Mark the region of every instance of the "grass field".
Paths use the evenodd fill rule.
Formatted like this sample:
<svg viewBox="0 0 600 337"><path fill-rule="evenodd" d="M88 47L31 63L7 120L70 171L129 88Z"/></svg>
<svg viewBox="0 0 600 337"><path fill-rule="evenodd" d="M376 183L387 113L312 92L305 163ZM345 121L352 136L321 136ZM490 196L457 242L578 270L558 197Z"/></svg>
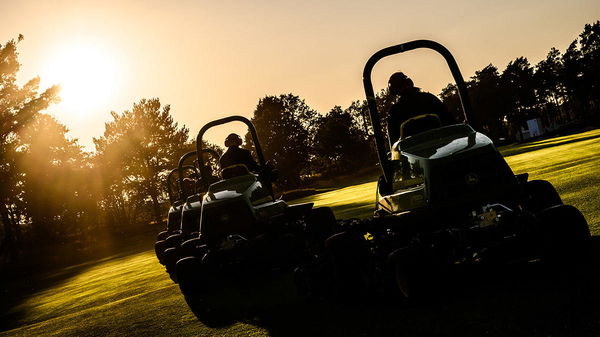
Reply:
<svg viewBox="0 0 600 337"><path fill-rule="evenodd" d="M107 259L64 269L35 278L19 281L19 300L14 307L0 316L0 336L66 335L71 336L104 335L115 336L175 335L180 336L252 336L329 335L342 336L395 335L419 336L472 335L504 336L600 335L600 294L583 294L536 286L534 291L527 287L530 283L512 279L497 283L492 280L486 288L471 281L469 291L477 295L464 297L459 294L449 295L443 303L407 309L395 304L372 306L344 306L307 304L284 306L260 322L238 323L223 329L210 329L200 324L187 307L179 291L158 263L151 248L152 242L146 242L148 249L122 253ZM594 234L600 234L600 129L584 133L508 147L502 149L515 173L530 172L530 179L547 179L555 185L565 202L577 206L586 217ZM297 201L314 201L317 205L332 206L338 217L368 217L373 210L376 183L370 182L308 197ZM584 305L571 299L586 296Z"/></svg>
<svg viewBox="0 0 600 337"><path fill-rule="evenodd" d="M515 174L529 173L529 180L542 179L550 181L556 188L566 204L570 204L579 208L585 216L593 233L600 235L600 129L578 134L560 137L524 144L508 146L500 149L513 170ZM316 195L298 200L298 202L306 202L313 201L318 206L327 206L332 207L339 218L361 217L371 217L375 202L375 196L376 182L370 182Z"/></svg>

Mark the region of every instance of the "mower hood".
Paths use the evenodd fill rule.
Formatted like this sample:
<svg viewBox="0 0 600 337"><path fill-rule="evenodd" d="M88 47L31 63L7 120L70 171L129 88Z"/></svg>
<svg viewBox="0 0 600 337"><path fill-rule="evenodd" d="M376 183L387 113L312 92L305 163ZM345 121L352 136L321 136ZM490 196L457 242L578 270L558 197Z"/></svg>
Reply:
<svg viewBox="0 0 600 337"><path fill-rule="evenodd" d="M463 124L456 124L426 131L410 137L401 140L394 144L393 159L399 158L401 152L425 159L438 159L458 155L467 152L471 153L481 151L489 151L490 148L495 150L493 143L488 137L472 129L469 125Z"/></svg>

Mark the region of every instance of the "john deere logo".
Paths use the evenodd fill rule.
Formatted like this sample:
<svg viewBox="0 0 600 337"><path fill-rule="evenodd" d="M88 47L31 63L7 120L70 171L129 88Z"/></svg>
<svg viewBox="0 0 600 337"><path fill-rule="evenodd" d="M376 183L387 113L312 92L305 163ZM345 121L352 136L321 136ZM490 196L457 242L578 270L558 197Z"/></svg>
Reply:
<svg viewBox="0 0 600 337"><path fill-rule="evenodd" d="M473 185L479 183L479 177L477 174L473 173L469 173L465 176L465 180L468 185Z"/></svg>

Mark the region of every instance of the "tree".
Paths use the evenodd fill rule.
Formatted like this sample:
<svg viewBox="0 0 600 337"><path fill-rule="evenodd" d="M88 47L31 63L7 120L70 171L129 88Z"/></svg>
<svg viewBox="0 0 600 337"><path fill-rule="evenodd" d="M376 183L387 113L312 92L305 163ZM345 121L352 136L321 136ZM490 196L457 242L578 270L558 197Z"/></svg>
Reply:
<svg viewBox="0 0 600 337"><path fill-rule="evenodd" d="M533 69L526 57L519 57L509 63L501 75L502 85L506 91L508 106L509 109L507 119L511 124L513 132L518 132L529 117L536 104L535 88L533 76Z"/></svg>
<svg viewBox="0 0 600 337"><path fill-rule="evenodd" d="M503 129L502 122L511 108L509 103L511 99L508 96L506 89L502 84L501 78L497 68L494 65L490 64L481 70L475 72L475 74L468 83L473 108L478 117L480 125L486 133L493 137L498 138L506 135Z"/></svg>
<svg viewBox="0 0 600 337"><path fill-rule="evenodd" d="M349 110L342 110L340 106L336 106L325 116L319 118L318 124L314 138L314 149L316 156L321 164L321 170L333 173L346 173L362 167L365 163L369 163L371 158L371 149L368 142L359 126L355 122Z"/></svg>
<svg viewBox="0 0 600 337"><path fill-rule="evenodd" d="M372 127L370 121L368 108L366 100L358 100L352 102L344 111L350 115L352 119L352 124L355 129L360 133L362 138L369 139L373 133Z"/></svg>
<svg viewBox="0 0 600 337"><path fill-rule="evenodd" d="M565 88L561 78L563 70L563 66L559 51L555 48L552 48L545 59L540 61L536 66L534 74L537 98L541 105L540 111L545 119L547 124L561 123L563 118L561 111L561 107L565 100Z"/></svg>
<svg viewBox="0 0 600 337"><path fill-rule="evenodd" d="M502 84L501 78L497 68L494 65L490 64L480 70L475 72L475 75L466 83L473 110L477 117L479 125L486 133L493 137L499 137L505 135L504 129L502 123L510 108L508 104L507 94ZM449 84L442 91L440 95L444 103L457 121L463 120L464 115L460 101L457 88L455 84Z"/></svg>
<svg viewBox="0 0 600 337"><path fill-rule="evenodd" d="M164 192L164 182L168 170L176 167L179 157L191 148L188 138L188 129L184 126L180 128L172 119L169 105L162 106L158 98L154 99L143 99L133 105L133 109L125 111L121 114L111 113L113 120L105 124L105 130L102 137L94 138L97 154L94 162L100 170L103 182L104 195L103 206L108 213L113 223L128 224L135 223L143 208L149 208L156 222L162 223L160 204L167 199Z"/></svg>
<svg viewBox="0 0 600 337"><path fill-rule="evenodd" d="M9 259L16 257L16 240L19 229L16 216L14 212L16 203L20 202L19 198L18 175L16 160L16 153L18 146L18 132L33 119L36 115L58 99L57 95L59 88L55 86L49 88L42 93L38 93L39 87L39 78L35 78L29 81L23 86L19 87L16 82L16 76L20 68L18 60L17 44L24 39L20 34L17 41L13 40L7 42L4 46L0 45L0 201L0 219L2 226L0 241L0 254L7 253Z"/></svg>
<svg viewBox="0 0 600 337"><path fill-rule="evenodd" d="M442 89L441 93L439 94L440 98L447 108L449 112L456 120L460 120L465 119L457 116L463 116L463 112L460 100L458 93L458 89L456 85L450 82L446 87Z"/></svg>
<svg viewBox="0 0 600 337"><path fill-rule="evenodd" d="M83 236L85 228L93 227L96 215L95 179L93 179L86 155L76 141L67 137L67 128L48 115L39 114L19 132L18 165L21 173L22 199L23 203L20 211L22 215L31 225L32 234L41 239L37 242L49 243L54 242L64 243Z"/></svg>
<svg viewBox="0 0 600 337"><path fill-rule="evenodd" d="M585 100L585 103L589 108L590 117L600 121L600 21L597 21L593 24L586 24L583 31L579 36L579 42L581 59L580 59L582 75L581 81L584 83L581 89L585 90L582 94Z"/></svg>
<svg viewBox="0 0 600 337"><path fill-rule="evenodd" d="M257 130L265 156L274 162L280 173L278 184L286 188L295 188L299 186L301 181L301 174L309 168L309 160L312 149L312 138L318 117L317 113L306 104L304 100L292 94L276 96L266 96L260 100L254 112L252 120ZM246 140L251 139L250 134L246 134Z"/></svg>

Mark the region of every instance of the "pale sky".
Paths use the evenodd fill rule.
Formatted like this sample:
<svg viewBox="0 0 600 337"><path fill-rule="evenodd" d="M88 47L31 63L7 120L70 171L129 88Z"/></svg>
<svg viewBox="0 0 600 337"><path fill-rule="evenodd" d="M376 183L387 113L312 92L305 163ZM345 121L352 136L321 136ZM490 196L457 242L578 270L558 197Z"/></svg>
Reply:
<svg viewBox="0 0 600 337"><path fill-rule="evenodd" d="M203 124L214 119L234 114L251 117L259 98L269 95L293 93L304 99L311 107L324 114L337 104L346 107L354 100L364 98L361 77L364 64L371 54L384 47L416 39L430 39L443 43L454 55L466 79L491 62L502 71L508 62L519 56L526 56L533 65L544 58L552 46L564 51L583 29L584 25L600 19L600 1L596 0L414 1L353 1L349 0L315 1L203 1L199 0L159 1L81 1L59 0L54 1L0 0L0 44L23 34L26 38L18 46L22 66L19 76L21 83L37 75L42 76L42 87L61 80L66 91L62 102L48 110L71 130L70 134L89 150L94 150L92 138L101 135L112 111L123 112L142 98L159 97L162 103L171 105L174 119L190 128L190 134L193 138ZM442 58L430 51L416 51L382 61L375 69L375 88L382 89L392 71L401 70L413 78L416 85L437 95L451 79ZM221 145L225 134L241 129L223 127L210 134L208 139ZM87 62L72 61L73 55L90 55Z"/></svg>

